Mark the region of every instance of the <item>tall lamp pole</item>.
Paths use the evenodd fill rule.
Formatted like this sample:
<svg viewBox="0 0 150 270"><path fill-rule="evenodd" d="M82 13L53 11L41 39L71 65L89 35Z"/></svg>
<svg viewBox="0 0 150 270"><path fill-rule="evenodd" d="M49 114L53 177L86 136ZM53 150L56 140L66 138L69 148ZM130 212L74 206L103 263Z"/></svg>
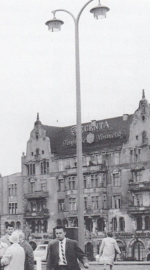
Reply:
<svg viewBox="0 0 150 270"><path fill-rule="evenodd" d="M76 111L77 133L77 167L78 189L78 239L79 245L84 251L84 208L83 187L83 183L82 162L82 136L81 115L81 104L80 83L80 67L79 46L79 20L82 13L85 8L89 3L93 1L94 0L89 0L82 8L75 19L74 15L72 13L64 9L59 9L52 11L53 15L54 15L53 19L46 22L46 24L51 32L55 32L61 30L61 26L64 22L58 19L56 19L55 14L56 12L60 11L68 13L73 19L75 26L75 46L76 78ZM92 12L94 16L97 19L106 17L106 12L108 12L109 8L100 4L100 0L97 2L99 2L98 6L97 6L90 10L91 14Z"/></svg>

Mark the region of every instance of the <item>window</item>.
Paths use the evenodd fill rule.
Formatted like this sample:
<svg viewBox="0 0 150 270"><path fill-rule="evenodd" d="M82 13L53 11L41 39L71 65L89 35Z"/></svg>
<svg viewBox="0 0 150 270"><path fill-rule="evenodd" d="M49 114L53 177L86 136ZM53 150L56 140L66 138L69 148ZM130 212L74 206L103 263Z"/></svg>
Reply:
<svg viewBox="0 0 150 270"><path fill-rule="evenodd" d="M119 221L119 225L120 231L125 231L125 221L123 217L120 217Z"/></svg>
<svg viewBox="0 0 150 270"><path fill-rule="evenodd" d="M121 182L120 184L120 173L118 172L113 172L112 176L113 180L113 186L116 187L120 186Z"/></svg>
<svg viewBox="0 0 150 270"><path fill-rule="evenodd" d="M87 176L85 175L83 175L83 180L84 188L87 188Z"/></svg>
<svg viewBox="0 0 150 270"><path fill-rule="evenodd" d="M98 218L97 223L97 227L98 231L104 231L105 223L104 224L104 219L102 218Z"/></svg>
<svg viewBox="0 0 150 270"><path fill-rule="evenodd" d="M97 188L98 186L98 179L97 174L92 174L91 177L91 188Z"/></svg>
<svg viewBox="0 0 150 270"><path fill-rule="evenodd" d="M63 186L64 180L62 179L58 179L58 191L63 191L64 190Z"/></svg>
<svg viewBox="0 0 150 270"><path fill-rule="evenodd" d="M133 172L133 181L136 182L140 182L142 179L142 174L141 170L137 170Z"/></svg>
<svg viewBox="0 0 150 270"><path fill-rule="evenodd" d="M42 229L42 225L40 219L37 223L37 232L40 233L41 233Z"/></svg>
<svg viewBox="0 0 150 270"><path fill-rule="evenodd" d="M35 165L36 164L32 163L30 165L29 163L28 170L28 175L35 175Z"/></svg>
<svg viewBox="0 0 150 270"><path fill-rule="evenodd" d="M107 209L107 205L106 194L103 194L103 209Z"/></svg>
<svg viewBox="0 0 150 270"><path fill-rule="evenodd" d="M92 208L93 210L97 210L99 206L98 200L98 196L92 196Z"/></svg>
<svg viewBox="0 0 150 270"><path fill-rule="evenodd" d="M47 220L44 220L43 225L43 232L46 233L47 233L47 226L48 228Z"/></svg>
<svg viewBox="0 0 150 270"><path fill-rule="evenodd" d="M44 154L44 150L42 150L42 154Z"/></svg>
<svg viewBox="0 0 150 270"><path fill-rule="evenodd" d="M147 136L146 131L143 131L142 136L142 143L145 144L147 143Z"/></svg>
<svg viewBox="0 0 150 270"><path fill-rule="evenodd" d="M16 229L21 229L21 224L18 220L16 223Z"/></svg>
<svg viewBox="0 0 150 270"><path fill-rule="evenodd" d="M9 197L10 196L17 196L17 184L10 184L8 188Z"/></svg>
<svg viewBox="0 0 150 270"><path fill-rule="evenodd" d="M64 169L64 165L63 160L59 160L59 171L63 171Z"/></svg>
<svg viewBox="0 0 150 270"><path fill-rule="evenodd" d="M15 190L14 188L15 194L16 196L17 194L17 184L13 184L15 185Z"/></svg>
<svg viewBox="0 0 150 270"><path fill-rule="evenodd" d="M42 162L41 163L41 174L45 174L49 173L49 162L45 160Z"/></svg>
<svg viewBox="0 0 150 270"><path fill-rule="evenodd" d="M39 138L39 134L37 133L34 135L36 136L36 140L40 139Z"/></svg>
<svg viewBox="0 0 150 270"><path fill-rule="evenodd" d="M46 191L46 182L42 182L41 185L41 189L42 191Z"/></svg>
<svg viewBox="0 0 150 270"><path fill-rule="evenodd" d="M139 206L137 207L143 206L143 201L142 194L135 194L135 198L134 196L135 200L135 206Z"/></svg>
<svg viewBox="0 0 150 270"><path fill-rule="evenodd" d="M58 211L64 211L64 199L59 199L58 202Z"/></svg>
<svg viewBox="0 0 150 270"><path fill-rule="evenodd" d="M33 156L33 152L31 152L32 157Z"/></svg>
<svg viewBox="0 0 150 270"><path fill-rule="evenodd" d="M117 231L117 218L115 217L113 218L112 219L112 227L113 231Z"/></svg>
<svg viewBox="0 0 150 270"><path fill-rule="evenodd" d="M119 164L119 160L120 156L119 158L119 153L114 153L114 165L118 165Z"/></svg>
<svg viewBox="0 0 150 270"><path fill-rule="evenodd" d="M130 162L134 162L133 157L133 150L130 150Z"/></svg>
<svg viewBox="0 0 150 270"><path fill-rule="evenodd" d="M112 197L112 208L119 209L121 206L121 196L120 195L116 195Z"/></svg>
<svg viewBox="0 0 150 270"><path fill-rule="evenodd" d="M84 210L87 210L88 208L88 198L86 197L84 197Z"/></svg>
<svg viewBox="0 0 150 270"><path fill-rule="evenodd" d="M36 226L35 221L32 221L31 224L31 232L34 233L35 233L35 230Z"/></svg>
<svg viewBox="0 0 150 270"><path fill-rule="evenodd" d="M76 184L75 186L76 182L75 176L72 176L68 178L69 190L73 190L76 189Z"/></svg>
<svg viewBox="0 0 150 270"><path fill-rule="evenodd" d="M18 212L18 210L17 203L9 203L9 214L11 215L19 213Z"/></svg>
<svg viewBox="0 0 150 270"><path fill-rule="evenodd" d="M137 230L142 230L142 217L140 216L138 217L137 218Z"/></svg>
<svg viewBox="0 0 150 270"><path fill-rule="evenodd" d="M73 211L71 210L77 210L76 203L76 198L69 198L69 210Z"/></svg>
<svg viewBox="0 0 150 270"><path fill-rule="evenodd" d="M31 212L36 212L37 210L37 205L35 201L31 201L30 204L31 208Z"/></svg>
<svg viewBox="0 0 150 270"><path fill-rule="evenodd" d="M35 182L31 182L30 185L30 189L32 194L35 190Z"/></svg>

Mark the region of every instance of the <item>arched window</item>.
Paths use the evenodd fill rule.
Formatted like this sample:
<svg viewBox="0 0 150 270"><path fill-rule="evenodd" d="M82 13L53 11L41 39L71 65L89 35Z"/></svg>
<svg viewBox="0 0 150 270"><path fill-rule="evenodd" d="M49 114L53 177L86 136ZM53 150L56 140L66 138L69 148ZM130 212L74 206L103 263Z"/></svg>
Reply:
<svg viewBox="0 0 150 270"><path fill-rule="evenodd" d="M5 222L5 229L7 229L8 222Z"/></svg>
<svg viewBox="0 0 150 270"><path fill-rule="evenodd" d="M142 230L142 217L137 217L137 230Z"/></svg>
<svg viewBox="0 0 150 270"><path fill-rule="evenodd" d="M47 229L48 223L47 225L47 221L46 219L43 223L43 232L46 233L47 233Z"/></svg>
<svg viewBox="0 0 150 270"><path fill-rule="evenodd" d="M63 219L63 225L64 227L68 227L68 220L67 219Z"/></svg>
<svg viewBox="0 0 150 270"><path fill-rule="evenodd" d="M31 232L34 233L35 233L35 221L32 221L31 224Z"/></svg>
<svg viewBox="0 0 150 270"><path fill-rule="evenodd" d="M118 169L115 168L112 173L112 185L115 187L117 187L121 185L120 177L120 173Z"/></svg>
<svg viewBox="0 0 150 270"><path fill-rule="evenodd" d="M37 147L36 152L36 156L40 155L39 154L39 149Z"/></svg>
<svg viewBox="0 0 150 270"><path fill-rule="evenodd" d="M75 219L74 222L74 227L78 227L78 219Z"/></svg>
<svg viewBox="0 0 150 270"><path fill-rule="evenodd" d="M14 228L15 226L15 222L13 220L11 223Z"/></svg>
<svg viewBox="0 0 150 270"><path fill-rule="evenodd" d="M119 225L120 231L125 231L125 221L123 217L120 217L119 221Z"/></svg>
<svg viewBox="0 0 150 270"><path fill-rule="evenodd" d="M145 230L150 230L150 217L148 216L146 216L145 219Z"/></svg>
<svg viewBox="0 0 150 270"><path fill-rule="evenodd" d="M147 136L146 131L143 131L142 134L142 142L143 144L147 142Z"/></svg>
<svg viewBox="0 0 150 270"><path fill-rule="evenodd" d="M97 221L97 227L98 231L104 231L104 219L103 218L99 218Z"/></svg>
<svg viewBox="0 0 150 270"><path fill-rule="evenodd" d="M144 245L141 241L137 240L134 244L132 248L132 253L133 259L134 257L136 261L142 261L146 254Z"/></svg>
<svg viewBox="0 0 150 270"><path fill-rule="evenodd" d="M112 227L113 231L117 231L117 218L115 217L113 218L112 219Z"/></svg>
<svg viewBox="0 0 150 270"><path fill-rule="evenodd" d="M18 220L16 223L16 229L20 229L21 228L21 224Z"/></svg>
<svg viewBox="0 0 150 270"><path fill-rule="evenodd" d="M59 219L57 219L57 226L58 226L62 225L62 221Z"/></svg>
<svg viewBox="0 0 150 270"><path fill-rule="evenodd" d="M37 227L38 230L38 233L41 233L42 229L41 221L39 220L37 224L38 229Z"/></svg>

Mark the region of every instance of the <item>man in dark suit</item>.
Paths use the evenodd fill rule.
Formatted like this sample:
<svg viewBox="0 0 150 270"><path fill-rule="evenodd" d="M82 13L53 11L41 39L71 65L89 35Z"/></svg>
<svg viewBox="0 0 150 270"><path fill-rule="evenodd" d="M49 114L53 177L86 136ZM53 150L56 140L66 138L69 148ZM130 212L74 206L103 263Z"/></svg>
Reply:
<svg viewBox="0 0 150 270"><path fill-rule="evenodd" d="M89 265L85 254L79 247L77 241L69 239L65 237L66 235L65 227L61 226L57 226L55 229L56 240L51 241L48 246L47 257L47 270L80 270L80 266L79 265L78 260L82 262L83 266L88 269Z"/></svg>

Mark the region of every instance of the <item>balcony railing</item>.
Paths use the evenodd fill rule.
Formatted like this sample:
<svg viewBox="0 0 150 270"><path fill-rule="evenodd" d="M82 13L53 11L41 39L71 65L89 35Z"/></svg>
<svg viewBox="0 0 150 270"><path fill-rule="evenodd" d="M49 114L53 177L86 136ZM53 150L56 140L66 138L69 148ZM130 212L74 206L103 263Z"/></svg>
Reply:
<svg viewBox="0 0 150 270"><path fill-rule="evenodd" d="M150 206L145 206L141 205L139 206L129 205L128 209L128 213L133 214L148 214L150 210Z"/></svg>
<svg viewBox="0 0 150 270"><path fill-rule="evenodd" d="M87 165L83 165L82 172L83 170L83 173L89 172L88 173L95 171L93 172L106 172L107 170L107 166L103 164L95 164L91 162L92 163L90 163ZM67 170L67 174L72 174L72 173L76 174L77 172L77 168L75 167L71 167L67 166L65 169Z"/></svg>
<svg viewBox="0 0 150 270"><path fill-rule="evenodd" d="M36 198L34 199L39 198L45 198L49 196L48 192L42 191L35 191L32 193L28 193L23 196L27 199L31 199Z"/></svg>
<svg viewBox="0 0 150 270"><path fill-rule="evenodd" d="M134 182L131 180L133 179L129 180L129 190L132 191L141 191L150 190L150 181L138 182Z"/></svg>
<svg viewBox="0 0 150 270"><path fill-rule="evenodd" d="M27 211L24 213L24 217L27 218L46 218L47 217L48 219L49 215L49 211L46 207L46 209L43 209L43 211Z"/></svg>

